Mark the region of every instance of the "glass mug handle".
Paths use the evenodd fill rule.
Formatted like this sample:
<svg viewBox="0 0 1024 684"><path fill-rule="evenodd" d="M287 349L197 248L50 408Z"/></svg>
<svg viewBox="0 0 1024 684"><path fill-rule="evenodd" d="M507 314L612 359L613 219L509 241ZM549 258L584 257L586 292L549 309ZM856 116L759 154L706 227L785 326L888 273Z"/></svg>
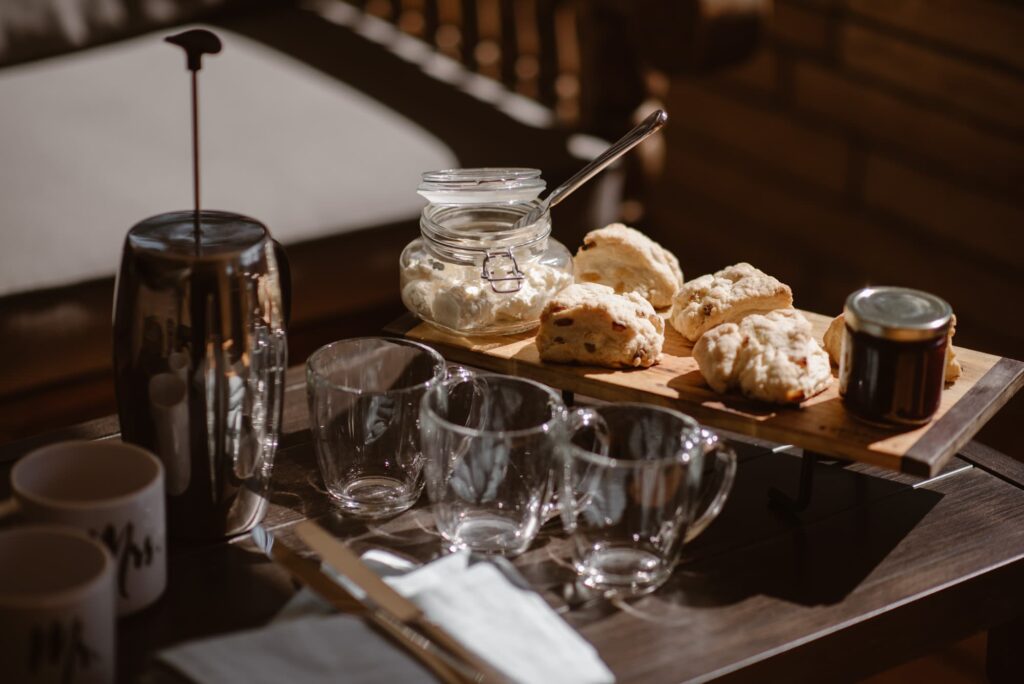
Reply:
<svg viewBox="0 0 1024 684"><path fill-rule="evenodd" d="M596 409L584 407L569 409L567 420L569 441L582 429L593 428L596 444L600 449L600 454L606 456L610 449L609 427ZM588 450L595 451L592 448Z"/></svg>
<svg viewBox="0 0 1024 684"><path fill-rule="evenodd" d="M689 542L696 537L719 515L730 493L737 469L737 456L734 450L723 441L712 431L702 427L700 431L703 444L705 457L715 457L714 475L717 485L713 487L701 486L702 499L695 512L696 518L687 528L685 541Z"/></svg>
<svg viewBox="0 0 1024 684"><path fill-rule="evenodd" d="M567 414L567 432L560 447L562 453L560 466L562 471L558 478L558 493L557 504L565 532L572 535L576 528L576 518L579 507L577 499L578 494L573 475L573 461L569 451L572 439L583 429L594 429L594 444L587 448L606 456L610 450L610 441L609 428L596 409L582 407L569 410Z"/></svg>
<svg viewBox="0 0 1024 684"><path fill-rule="evenodd" d="M460 365L449 364L446 369L446 375L443 382L460 381L468 381L473 379L476 375L472 370Z"/></svg>

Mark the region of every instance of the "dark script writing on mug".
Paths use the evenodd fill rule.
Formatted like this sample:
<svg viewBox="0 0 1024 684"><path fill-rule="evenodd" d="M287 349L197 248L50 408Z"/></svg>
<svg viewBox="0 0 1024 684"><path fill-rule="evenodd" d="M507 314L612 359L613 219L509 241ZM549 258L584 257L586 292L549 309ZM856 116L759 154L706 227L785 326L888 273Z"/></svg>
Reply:
<svg viewBox="0 0 1024 684"><path fill-rule="evenodd" d="M29 654L29 671L35 674L46 668L59 668L61 682L69 684L75 680L75 676L79 669L88 670L98 659L98 653L87 645L82 623L77 617L66 623L55 621L34 627L31 634Z"/></svg>
<svg viewBox="0 0 1024 684"><path fill-rule="evenodd" d="M91 529L90 534L104 543L117 560L118 566L118 590L121 598L128 598L127 583L127 577L130 570L143 568L152 564L157 548L150 536L146 535L140 542L136 542L134 524L129 521L124 524L120 530L116 529L114 525L106 525L100 533Z"/></svg>

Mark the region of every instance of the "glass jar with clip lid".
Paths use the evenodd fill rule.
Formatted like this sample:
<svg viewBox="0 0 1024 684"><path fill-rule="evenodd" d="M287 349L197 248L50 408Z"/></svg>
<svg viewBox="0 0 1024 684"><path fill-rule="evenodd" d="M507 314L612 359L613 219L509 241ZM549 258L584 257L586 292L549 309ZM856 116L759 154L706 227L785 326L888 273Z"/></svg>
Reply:
<svg viewBox="0 0 1024 684"><path fill-rule="evenodd" d="M551 235L550 212L543 213L537 221L517 228L514 224L538 204L538 197L545 185L539 170L520 168L445 169L424 173L417 192L429 201L420 218L421 237L408 244L400 258L402 298L406 307L426 322L445 331L462 335L500 335L526 331L538 326L541 311L550 298L573 281L571 253Z"/></svg>

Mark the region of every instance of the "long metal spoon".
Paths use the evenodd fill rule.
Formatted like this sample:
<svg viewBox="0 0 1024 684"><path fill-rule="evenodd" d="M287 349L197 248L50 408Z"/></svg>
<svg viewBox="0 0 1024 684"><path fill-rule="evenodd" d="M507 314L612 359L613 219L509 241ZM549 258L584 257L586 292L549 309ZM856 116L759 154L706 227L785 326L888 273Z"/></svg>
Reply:
<svg viewBox="0 0 1024 684"><path fill-rule="evenodd" d="M663 110L657 110L578 172L554 190L538 205L514 224L514 228L519 228L536 222L542 215L600 172L613 162L661 128L668 121L668 114Z"/></svg>

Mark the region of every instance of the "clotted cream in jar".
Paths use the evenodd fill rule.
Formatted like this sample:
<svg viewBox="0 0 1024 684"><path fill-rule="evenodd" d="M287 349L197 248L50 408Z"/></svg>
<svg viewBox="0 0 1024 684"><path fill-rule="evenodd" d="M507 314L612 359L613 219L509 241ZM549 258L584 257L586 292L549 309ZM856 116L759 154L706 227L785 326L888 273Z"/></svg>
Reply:
<svg viewBox="0 0 1024 684"><path fill-rule="evenodd" d="M464 335L494 335L518 333L538 326L541 311L549 299L573 281L571 254L565 246L552 237L550 212L546 212L535 222L519 228L513 225L538 204L537 198L546 185L538 170L521 168L446 169L424 173L417 192L429 201L420 218L421 237L408 244L400 258L402 298L406 307L426 322L448 332Z"/></svg>

